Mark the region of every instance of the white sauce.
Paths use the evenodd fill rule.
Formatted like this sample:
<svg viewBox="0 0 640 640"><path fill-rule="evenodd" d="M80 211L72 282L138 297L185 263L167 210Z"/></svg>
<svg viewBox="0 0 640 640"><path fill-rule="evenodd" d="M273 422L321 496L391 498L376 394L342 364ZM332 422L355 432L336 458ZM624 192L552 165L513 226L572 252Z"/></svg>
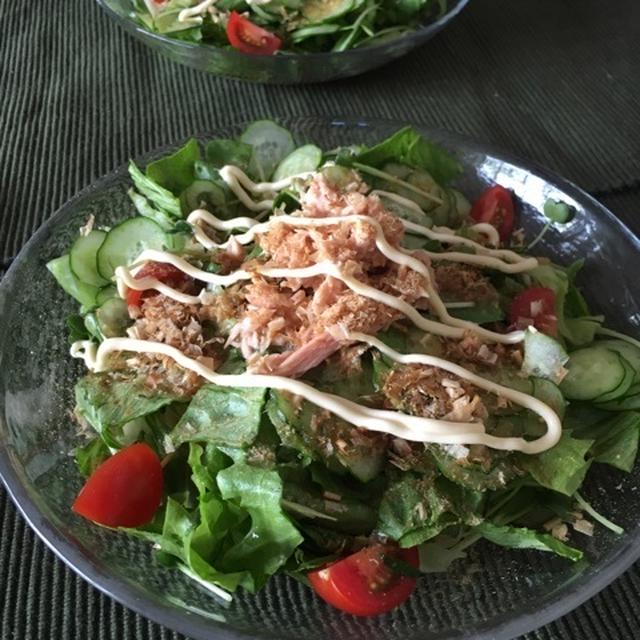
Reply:
<svg viewBox="0 0 640 640"><path fill-rule="evenodd" d="M544 419L548 427L547 435L534 441L528 442L521 438L501 438L486 434L483 422L458 422L425 418L393 411L372 409L335 395L320 391L301 381L279 376L246 373L233 375L217 373L196 360L188 357L177 349L166 344L128 338L112 338L104 340L98 347L90 341L82 341L73 345L71 352L73 357L82 358L89 369L98 372L108 370L108 356L115 352L153 353L170 357L179 365L194 372L215 385L229 387L265 387L289 392L298 395L354 425L368 430L388 433L394 436L413 441L447 444L481 444L503 450L517 450L526 453L538 453L554 445L560 437L561 426L557 415L548 407L534 398L488 381L454 364L442 359L414 354L403 356L390 349L373 337L358 333L347 334L347 339L367 342L398 362L417 362L439 367L466 379L491 392L500 394L537 413Z"/></svg>
<svg viewBox="0 0 640 640"><path fill-rule="evenodd" d="M498 230L492 225L488 223L477 223L470 226L469 229L482 234L486 236L489 242L494 246L499 246L500 242L500 238Z"/></svg>
<svg viewBox="0 0 640 640"><path fill-rule="evenodd" d="M248 192L259 194L265 194L274 195L279 191L288 187L296 180L301 180L307 178L316 172L311 171L296 175L274 182L269 182L255 183L238 167L231 165L226 165L220 169L219 173L221 177L237 197L244 206L253 211L266 211L271 209L273 205L273 198L262 199L256 202L249 196Z"/></svg>
<svg viewBox="0 0 640 640"><path fill-rule="evenodd" d="M206 12L218 0L202 0L204 1L192 7L186 8L179 12L178 17L178 22L185 23L189 23L195 26L202 24L202 14Z"/></svg>
<svg viewBox="0 0 640 640"><path fill-rule="evenodd" d="M181 366L220 386L268 387L294 393L327 410L356 426L375 431L382 431L407 440L455 445L482 444L496 449L521 451L532 455L554 446L561 436L561 421L550 407L533 397L487 380L447 360L421 354L400 355L372 336L355 332L342 335L341 339L369 344L396 362L423 364L440 368L467 380L480 388L503 397L539 415L547 424L547 434L533 441L512 437L498 437L487 434L482 422L459 422L430 419L391 411L372 409L335 395L320 391L301 381L279 376L245 373L237 375L219 374L167 344L127 338L105 339L98 348L92 341L77 341L71 348L71 356L83 359L90 370L103 371L108 368L108 355L114 352L154 353L168 356ZM497 334L472 323L452 318L433 285L429 268L408 251L389 244L379 223L370 217L359 215L318 218L278 215L263 224L247 217L224 221L203 210L196 210L187 218L194 227L195 238L207 249L227 247L231 241L246 245L275 223L312 227L347 223L372 225L376 232L376 246L389 260L418 272L425 277L425 293L442 322L430 321L402 299L373 288L342 272L337 264L325 261L300 269L259 267L254 271L239 270L227 275L212 274L196 268L180 257L164 251L145 250L131 269L121 266L116 269L116 278L120 295L125 298L127 288L138 290L153 289L183 303L200 304L211 293L205 289L196 297L173 289L153 277L136 279L133 275L145 261L168 262L195 279L223 287L250 278L256 273L272 278L307 278L321 275L335 277L356 293L375 300L400 311L422 330L442 336L461 337L467 329L497 342L516 343L523 339L524 331ZM509 250L490 249L447 228L429 228L402 219L407 230L441 242L466 245L474 249L474 255L458 252L436 254L426 253L433 259L445 259L489 266L507 273L515 273L535 268L539 262L534 258L524 258ZM295 180L307 178L313 171L271 183L254 183L238 167L226 166L219 171L222 177L243 204L253 211L266 211L272 208L273 200L268 198L255 202L248 193L272 196ZM221 231L243 228L248 230L221 244L215 243L199 226L200 221ZM380 195L392 198L404 205L423 212L417 204L390 192L376 191ZM499 241L496 231L478 223L473 229L486 234L490 242ZM207 0L191 10L210 6L214 0ZM452 309L473 303L447 303Z"/></svg>
<svg viewBox="0 0 640 640"><path fill-rule="evenodd" d="M448 337L461 337L466 329L492 341L507 344L521 342L525 336L522 331L500 334L483 328L474 323L452 317L433 285L430 270L425 264L402 249L395 248L386 240L383 229L377 220L361 215L354 215L320 218L309 218L280 214L261 224L254 224L246 233L234 236L234 241L243 244L253 241L256 235L269 229L271 225L279 222L295 226L318 227L349 223L367 223L376 230L376 246L389 260L414 270L425 278L425 292L441 323L426 319L413 307L400 298L383 292L341 272L338 266L328 262L315 265L319 268L289 269L257 268L254 272L268 277L299 278L321 275L330 275L339 279L353 291L358 294L389 306L401 312L422 330ZM239 281L251 279L251 273L242 270L223 276L206 272L193 267L185 260L168 252L147 249L138 257L138 262L152 261L169 263L195 279L222 286L229 286ZM152 277L135 280L126 267L117 267L116 274L119 291L123 290L123 284L135 290L154 288L168 296L188 304L198 304L202 299L198 296L191 296L174 290ZM223 223L204 211L197 210L198 219L214 225ZM471 256L481 261L492 263L493 259L486 256Z"/></svg>

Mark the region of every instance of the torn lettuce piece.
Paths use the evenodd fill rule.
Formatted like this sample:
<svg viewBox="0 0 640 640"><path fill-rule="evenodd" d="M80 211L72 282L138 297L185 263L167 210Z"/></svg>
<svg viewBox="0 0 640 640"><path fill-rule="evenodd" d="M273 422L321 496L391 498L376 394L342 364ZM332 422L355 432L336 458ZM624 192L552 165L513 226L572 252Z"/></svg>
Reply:
<svg viewBox="0 0 640 640"><path fill-rule="evenodd" d="M376 167L381 167L388 162L402 163L415 168L426 170L440 184L445 185L460 175L462 171L461 165L446 151L440 147L428 141L417 131L411 127L405 127L381 142L356 154L353 159L360 163Z"/></svg>
<svg viewBox="0 0 640 640"><path fill-rule="evenodd" d="M355 477L364 482L376 477L383 467L386 448L386 437L382 434L355 428L351 424L305 400L299 401L288 393L272 390L267 405L268 415L284 445L300 452L307 462L314 460L321 460L335 473L351 472Z"/></svg>
<svg viewBox="0 0 640 640"><path fill-rule="evenodd" d="M245 388L221 387L211 384L205 384L195 394L182 417L169 436L176 446L182 443L192 441L209 442L217 445L235 447L245 447L251 444L258 434L266 390L262 388Z"/></svg>
<svg viewBox="0 0 640 640"><path fill-rule="evenodd" d="M120 448L137 440L143 431L151 435L147 423L139 420L182 398L159 389L149 389L137 378L131 379L116 373L90 373L78 381L75 388L76 406L75 411L80 418L85 420L98 432L109 447Z"/></svg>
<svg viewBox="0 0 640 640"><path fill-rule="evenodd" d="M574 562L581 560L583 556L583 552L568 545L549 534L521 527L500 526L487 521L475 526L473 530L492 543L505 547L521 549L534 549L553 553L561 557L566 558Z"/></svg>
<svg viewBox="0 0 640 640"><path fill-rule="evenodd" d="M591 460L585 458L594 442L592 439L580 439L574 438L572 433L563 430L561 438L555 446L545 451L535 455L517 454L518 460L521 467L528 472L537 483L545 487L569 496L573 495L582 483L591 464Z"/></svg>
<svg viewBox="0 0 640 640"><path fill-rule="evenodd" d="M441 477L420 476L410 472L405 472L392 479L381 501L377 529L382 533L397 541L401 547L411 547L422 543L434 537L450 526L457 524L476 524L479 520L477 513L483 500L482 494L468 490Z"/></svg>

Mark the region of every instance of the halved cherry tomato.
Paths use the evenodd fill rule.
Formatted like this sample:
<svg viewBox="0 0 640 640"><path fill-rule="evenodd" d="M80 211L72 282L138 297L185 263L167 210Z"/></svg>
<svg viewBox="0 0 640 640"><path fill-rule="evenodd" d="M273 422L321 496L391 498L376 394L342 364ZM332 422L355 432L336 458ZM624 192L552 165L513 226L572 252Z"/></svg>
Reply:
<svg viewBox="0 0 640 640"><path fill-rule="evenodd" d="M416 582L414 578L398 574L385 563L385 556L392 556L417 569L419 563L418 548L402 549L390 544L374 544L326 567L309 572L308 578L316 593L328 603L341 610L359 616L373 616L389 611L404 602L415 589Z"/></svg>
<svg viewBox="0 0 640 640"><path fill-rule="evenodd" d="M186 281L187 277L184 273L174 266L168 263L150 262L142 267L135 275L135 279L141 279L145 277L154 277L164 283L174 288ZM152 290L139 291L130 288L127 293L127 305L137 307L145 297L158 293Z"/></svg>
<svg viewBox="0 0 640 640"><path fill-rule="evenodd" d="M72 510L76 513L99 524L114 527L120 526L133 527L140 526L151 521L161 502L163 490L163 473L160 461L156 454L147 444L137 443L124 448L101 464L89 478L73 503Z"/></svg>
<svg viewBox="0 0 640 640"><path fill-rule="evenodd" d="M274 34L256 25L233 10L230 15L227 25L226 33L230 44L236 49L244 53L259 55L271 55L281 48L282 42L280 38Z"/></svg>
<svg viewBox="0 0 640 640"><path fill-rule="evenodd" d="M500 185L496 185L487 189L483 193L475 202L471 210L470 215L475 221L488 223L495 227L498 231L502 241L508 240L513 230L514 224L514 206L511 192Z"/></svg>
<svg viewBox="0 0 640 640"><path fill-rule="evenodd" d="M524 290L513 299L510 309L510 319L511 323L521 328L532 325L541 332L556 338L558 330L558 324L555 312L555 294L553 290L545 287L532 287Z"/></svg>

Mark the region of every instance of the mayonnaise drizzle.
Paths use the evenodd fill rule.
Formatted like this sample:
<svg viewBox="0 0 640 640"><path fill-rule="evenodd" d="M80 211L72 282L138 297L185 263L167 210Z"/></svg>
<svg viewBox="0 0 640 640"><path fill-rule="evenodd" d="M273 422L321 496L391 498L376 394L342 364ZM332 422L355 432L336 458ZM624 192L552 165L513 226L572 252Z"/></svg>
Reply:
<svg viewBox="0 0 640 640"><path fill-rule="evenodd" d="M203 23L202 14L214 4L218 0L202 0L204 1L192 7L185 8L178 13L178 22L185 23L191 23L195 25L199 25Z"/></svg>
<svg viewBox="0 0 640 640"><path fill-rule="evenodd" d="M393 262L406 266L419 273L425 278L427 295L437 315L447 326L470 330L493 341L510 344L520 342L524 335L522 331L500 334L485 329L474 323L454 318L448 313L446 307L433 285L431 273L425 264L411 255L407 250L395 248L387 241L380 223L371 217L360 215L353 215L319 218L312 218L288 215L278 215L263 223L248 225L249 229L245 233L234 236L234 241L244 245L254 240L255 236L266 231L274 224L281 223L293 226L310 227L318 227L350 223L365 223L370 225L376 230L376 245L383 255ZM372 288L367 288L371 295L364 294L363 284L338 272L337 276L354 291L388 305L405 313L418 327L423 328L425 319L410 306L399 299ZM202 221L216 228L228 229L228 225L234 221L222 221L205 210L196 210L187 218L188 222ZM474 258L481 264L492 266L496 263L509 273L512 266L489 256L480 256L455 252L450 255ZM461 337L463 331L452 333L442 328L434 331L433 324L431 329L425 329L444 336ZM210 239L208 248L224 246L213 243ZM146 259L146 251L140 256L140 260ZM238 226L246 226L246 218ZM170 260L174 266L180 266ZM425 226L424 230L429 231Z"/></svg>
<svg viewBox="0 0 640 640"><path fill-rule="evenodd" d="M561 426L557 415L548 407L534 398L483 379L457 365L441 359L417 354L403 356L390 349L371 336L356 333L348 335L348 339L361 340L384 350L385 355L399 362L417 362L439 367L472 382L482 388L505 397L535 412L544 419L548 427L547 435L529 442L521 438L498 437L487 434L482 422L460 422L412 416L395 411L372 409L336 395L320 391L299 380L278 376L246 373L233 375L217 373L197 360L190 358L174 347L163 343L126 338L107 338L97 347L92 341L80 341L72 346L71 353L73 357L82 358L89 369L98 372L108 370L108 355L114 352L152 353L167 356L183 368L191 370L210 382L223 387L264 387L286 391L300 396L356 426L373 431L385 432L398 437L413 441L447 444L484 444L495 449L508 450L518 450L528 454L538 453L554 445L560 437Z"/></svg>
<svg viewBox="0 0 640 640"><path fill-rule="evenodd" d="M391 295L365 284L353 277L343 273L338 266L330 262L324 262L302 269L256 267L255 272L267 277L302 278L320 275L330 275L340 280L355 293L384 304L401 312L422 330L446 337L459 338L468 330L495 342L510 344L521 342L525 334L521 331L502 334L485 329L474 323L452 317L449 313L432 282L432 277L428 267L405 250L395 248L387 241L380 223L375 219L361 215L315 218L282 215L271 218L268 222L253 225L246 233L234 236L234 241L244 244L252 241L258 233L264 232L273 224L279 222L296 226L318 227L348 223L365 223L371 225L376 232L376 246L389 260L414 270L425 278L425 294L442 323L426 319L413 307L399 297ZM213 274L196 268L183 259L170 253L154 250L146 250L138 257L138 262L152 261L169 263L195 279L217 285L228 286L240 281L251 279L251 273L243 270L238 270L228 275ZM188 304L199 304L202 300L202 292L196 297L172 289L155 278L151 277L134 279L126 267L118 267L115 274L117 279L119 291L124 291L124 286L137 290L153 288L181 302ZM199 209L197 218L214 224L223 222Z"/></svg>
<svg viewBox="0 0 640 640"><path fill-rule="evenodd" d="M327 410L356 426L375 431L385 432L408 440L446 444L482 444L496 449L521 451L528 454L539 453L555 445L561 436L561 421L550 407L533 397L490 381L444 359L420 354L399 354L374 337L358 332L342 334L341 339L369 344L394 361L407 364L414 363L437 367L465 379L482 389L499 395L539 415L547 424L547 434L531 442L517 437L498 437L487 434L482 422L458 422L411 416L399 412L373 409L316 389L302 381L279 376L246 373L235 375L219 374L167 344L127 338L105 339L98 348L92 341L80 341L71 346L71 356L82 359L90 370L103 371L108 368L108 355L113 352L153 353L167 356L183 367L220 386L268 387L294 393ZM321 275L335 277L356 293L375 300L400 311L421 329L441 336L462 337L467 328L496 342L511 343L520 342L525 334L520 331L504 334L490 332L475 324L451 317L433 285L429 268L409 251L389 244L379 223L370 217L359 215L318 218L278 215L263 224L248 216L224 221L203 210L195 210L187 219L194 227L194 237L207 249L228 247L231 242L246 244L275 223L316 227L345 223L367 223L376 230L376 246L389 260L413 269L425 277L425 293L443 323L426 319L413 307L401 299L369 286L342 272L338 265L326 260L300 269L259 267L252 271L240 270L227 275L212 274L198 269L179 256L167 252L152 250L143 251L133 268L119 267L115 270L119 293L124 297L128 288L139 290L152 288L185 304L201 304L212 293L206 289L194 296L175 290L153 277L136 278L132 276L143 262L152 261L170 263L195 279L223 287L250 278L256 273L273 278L307 278ZM444 259L488 266L510 274L535 268L539 262L534 258L524 258L509 250L492 249L443 227L433 229L402 219L405 230L448 244L460 244L474 248L474 255L459 252L427 253L432 260ZM273 199L253 200L248 193L272 196L298 179L306 179L313 171L274 182L255 183L238 167L226 166L220 170L221 176L242 203L252 211L269 211L273 205ZM248 230L218 245L198 225L202 222L221 231L243 228ZM422 212L416 203L390 192L371 192L395 199L403 205ZM497 232L481 223L473 226L475 230L486 235L491 242L499 243ZM448 303L453 307L469 303Z"/></svg>
<svg viewBox="0 0 640 640"><path fill-rule="evenodd" d="M249 196L248 192L260 194L265 194L274 195L279 191L288 187L296 180L302 180L311 176L314 172L310 171L285 178L275 182L266 182L256 183L249 178L244 171L237 167L232 165L226 165L219 170L220 176L238 198L242 204L250 210L258 212L270 210L273 206L273 198L268 198L257 201L255 201Z"/></svg>

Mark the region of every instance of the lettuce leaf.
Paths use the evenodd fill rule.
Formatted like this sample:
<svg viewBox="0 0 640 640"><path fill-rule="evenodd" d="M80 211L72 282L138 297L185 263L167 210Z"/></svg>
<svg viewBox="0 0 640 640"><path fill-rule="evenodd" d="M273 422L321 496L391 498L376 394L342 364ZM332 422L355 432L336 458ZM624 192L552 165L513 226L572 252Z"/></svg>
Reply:
<svg viewBox="0 0 640 640"><path fill-rule="evenodd" d="M220 559L220 566L227 571L249 570L257 585L279 569L303 541L303 537L282 510L281 505L283 486L277 471L252 467L244 463L236 463L217 474L217 482L222 498L226 501L232 501L248 513L252 524L242 539L235 540L233 544Z"/></svg>
<svg viewBox="0 0 640 640"><path fill-rule="evenodd" d="M183 146L172 154L159 159L149 164L146 168L146 177L170 192L176 197L195 180L194 164L200 157L200 149L197 141L191 138Z"/></svg>
<svg viewBox="0 0 640 640"><path fill-rule="evenodd" d="M578 261L565 270L559 267L551 265L541 265L530 272L531 277L541 286L552 289L556 296L556 313L558 320L558 327L560 335L573 344L579 346L590 344L594 339L596 331L600 323L589 316L585 301L574 283L575 277L582 265L582 261Z"/></svg>
<svg viewBox="0 0 640 640"><path fill-rule="evenodd" d="M583 555L582 551L569 546L548 534L521 527L500 526L487 521L475 526L474 530L492 543L505 547L521 549L534 549L549 552L576 562L582 559Z"/></svg>
<svg viewBox="0 0 640 640"><path fill-rule="evenodd" d="M528 472L537 483L545 487L569 496L573 495L582 483L591 464L591 460L585 458L595 440L590 439L576 439L569 431L564 431L559 442L552 448L539 454L534 455L518 454L519 465Z"/></svg>
<svg viewBox="0 0 640 640"><path fill-rule="evenodd" d="M132 160L128 167L129 174L139 195L144 196L150 203L145 203L139 198L134 198L136 191L132 190L129 194L134 204L141 215L147 215L153 219L159 214L150 215L150 210L156 208L165 213L170 219L181 217L180 203L178 198L147 175L142 172Z"/></svg>
<svg viewBox="0 0 640 640"><path fill-rule="evenodd" d="M575 430L574 434L582 438L589 438L595 440L589 452L594 461L607 464L626 472L632 472L637 456L640 437L640 413L632 411L615 414L591 425L584 425Z"/></svg>
<svg viewBox="0 0 640 640"><path fill-rule="evenodd" d="M406 471L391 482L381 501L377 529L384 534L395 540L403 547L411 547L422 543L434 537L451 525L469 522L477 523L477 519L474 515L483 499L481 494L467 490L442 478L434 479L428 476L420 476Z"/></svg>
<svg viewBox="0 0 640 640"><path fill-rule="evenodd" d="M146 388L140 380L127 378L107 373L91 373L78 380L75 389L76 413L87 421L102 437L108 446L119 448L136 439L136 435L124 432L123 427L132 423L138 419L153 413L180 398L157 389L151 390ZM135 432L146 429L146 422L135 426Z"/></svg>
<svg viewBox="0 0 640 640"><path fill-rule="evenodd" d="M170 434L171 439L176 445L191 441L209 442L217 445L235 447L244 447L250 445L258 434L266 390L262 388L249 389L217 386L212 384L206 384L197 391L180 420Z"/></svg>
<svg viewBox="0 0 640 640"><path fill-rule="evenodd" d="M352 159L360 163L379 168L389 162L394 162L425 170L441 185L445 185L461 175L462 167L450 154L440 147L428 141L417 131L411 127L405 127L381 142L356 154Z"/></svg>

